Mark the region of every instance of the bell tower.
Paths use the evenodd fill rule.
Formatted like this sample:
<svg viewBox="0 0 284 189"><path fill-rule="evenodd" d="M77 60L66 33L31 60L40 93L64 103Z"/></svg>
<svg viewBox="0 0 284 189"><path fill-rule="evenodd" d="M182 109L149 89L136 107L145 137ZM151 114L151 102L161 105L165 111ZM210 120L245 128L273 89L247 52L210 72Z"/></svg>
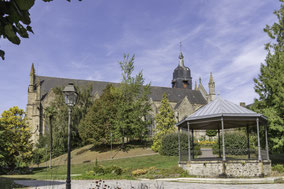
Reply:
<svg viewBox="0 0 284 189"><path fill-rule="evenodd" d="M183 88L192 89L192 81L191 72L189 68L185 66L184 65L184 57L182 52L180 52L179 59L179 63L177 67L176 68L173 73L172 88Z"/></svg>

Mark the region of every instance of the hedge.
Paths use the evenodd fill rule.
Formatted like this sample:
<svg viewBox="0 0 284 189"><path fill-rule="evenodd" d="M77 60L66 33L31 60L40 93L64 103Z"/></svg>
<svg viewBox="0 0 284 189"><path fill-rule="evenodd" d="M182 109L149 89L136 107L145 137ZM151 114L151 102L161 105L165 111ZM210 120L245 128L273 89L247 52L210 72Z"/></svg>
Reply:
<svg viewBox="0 0 284 189"><path fill-rule="evenodd" d="M162 139L161 148L159 152L161 155L172 156L178 156L178 133L173 133L168 135L167 135ZM188 151L188 137L185 133L181 133L180 136L181 150L182 152L187 151ZM196 156L201 154L200 145L195 143L194 144L194 155ZM191 140L191 150L193 145ZM192 151L191 152L192 154Z"/></svg>
<svg viewBox="0 0 284 189"><path fill-rule="evenodd" d="M225 133L224 137L225 139L225 148L226 154L233 155L246 155L248 154L247 147L247 136L243 133ZM219 146L217 141L216 144L213 145L213 152L214 154L218 154L219 152ZM221 144L220 150L222 154L222 140L220 137L220 146Z"/></svg>

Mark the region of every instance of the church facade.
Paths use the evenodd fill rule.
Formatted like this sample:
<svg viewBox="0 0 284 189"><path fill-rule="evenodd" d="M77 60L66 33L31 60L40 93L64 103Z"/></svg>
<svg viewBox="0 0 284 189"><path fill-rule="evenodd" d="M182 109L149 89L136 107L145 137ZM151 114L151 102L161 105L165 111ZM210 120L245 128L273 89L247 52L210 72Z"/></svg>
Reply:
<svg viewBox="0 0 284 189"><path fill-rule="evenodd" d="M182 51L179 56L179 63L173 73L172 88L155 86L151 86L151 93L149 100L152 105L152 110L150 114L153 118L158 112L159 108L161 105L161 101L164 93L166 93L171 106L178 116L177 121L181 121L201 107L205 105L216 98L215 89L215 83L213 79L212 73L210 73L210 79L208 84L209 92L206 91L202 83L200 77L198 87L196 81L194 90L192 84L191 70L184 65L184 59ZM58 87L63 87L71 82L80 87L92 86L92 95L94 100L99 98L107 84L112 84L114 87L119 86L119 83L114 83L99 81L82 80L65 78L61 78L41 76L37 75L33 65L32 64L30 75L30 83L28 87L28 102L26 108L26 116L31 129L33 142L36 142L40 136L47 132L48 129L44 115L45 110L50 104L54 100L55 96L52 89ZM155 127L153 122L152 128Z"/></svg>

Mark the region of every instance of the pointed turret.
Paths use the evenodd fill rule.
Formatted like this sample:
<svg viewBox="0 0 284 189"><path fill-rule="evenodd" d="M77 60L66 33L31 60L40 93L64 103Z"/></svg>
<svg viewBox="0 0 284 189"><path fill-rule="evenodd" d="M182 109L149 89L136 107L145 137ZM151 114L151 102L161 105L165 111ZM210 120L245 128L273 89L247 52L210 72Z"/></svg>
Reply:
<svg viewBox="0 0 284 189"><path fill-rule="evenodd" d="M195 81L195 86L194 90L198 90L197 83L197 81Z"/></svg>
<svg viewBox="0 0 284 189"><path fill-rule="evenodd" d="M35 73L34 64L32 64L30 74L30 82L28 90L29 92L33 92L35 87Z"/></svg>
<svg viewBox="0 0 284 189"><path fill-rule="evenodd" d="M212 72L210 72L210 77L208 85L209 89L209 101L211 101L215 99L216 98L215 89L215 81L214 83Z"/></svg>
<svg viewBox="0 0 284 189"><path fill-rule="evenodd" d="M214 81L213 80L213 76L211 71L210 73L210 78L209 83L213 83Z"/></svg>
<svg viewBox="0 0 284 189"><path fill-rule="evenodd" d="M32 63L30 74L30 76L35 75L35 73L34 64Z"/></svg>
<svg viewBox="0 0 284 189"><path fill-rule="evenodd" d="M199 82L198 89L201 93L206 100L208 98L208 94L204 87L202 83L201 77L199 77Z"/></svg>

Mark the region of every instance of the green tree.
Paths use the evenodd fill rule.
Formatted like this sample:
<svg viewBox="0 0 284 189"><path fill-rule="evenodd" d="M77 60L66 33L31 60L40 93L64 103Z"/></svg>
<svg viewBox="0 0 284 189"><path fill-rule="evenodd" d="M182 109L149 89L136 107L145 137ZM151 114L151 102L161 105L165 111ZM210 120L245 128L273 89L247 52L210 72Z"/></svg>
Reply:
<svg viewBox="0 0 284 189"><path fill-rule="evenodd" d="M32 144L30 140L31 134L24 115L24 111L15 106L8 110L3 112L0 119L0 169L6 169L10 170L15 168L27 166L31 159L32 155Z"/></svg>
<svg viewBox="0 0 284 189"><path fill-rule="evenodd" d="M213 137L217 135L217 130L206 130L206 135L209 137Z"/></svg>
<svg viewBox="0 0 284 189"><path fill-rule="evenodd" d="M67 131L68 119L68 108L64 101L63 88L54 88L53 91L55 94L55 98L53 102L46 109L46 118L52 114L52 119L46 119L46 123L48 124L50 130L52 125L52 143L50 143L50 132L46 132L46 143L39 145L43 146L52 144L53 148L53 156L57 156L67 151L67 141L68 135ZM84 88L79 88L75 86L78 94L77 101L76 105L72 108L71 133L71 138L72 144L71 142L72 149L81 145L81 139L79 135L78 128L79 123L85 116L92 104L92 97L91 95L92 87L88 86Z"/></svg>
<svg viewBox="0 0 284 189"><path fill-rule="evenodd" d="M254 89L259 96L255 101L252 109L263 114L268 118L270 147L273 151L284 152L284 54L283 50L284 38L284 6L282 2L280 9L275 11L274 13L277 17L279 21L270 26L266 26L264 30L268 35L272 41L266 44L265 47L268 53L265 60L266 64L261 64L260 73L257 78L254 79L255 85ZM284 2L283 0L279 1Z"/></svg>
<svg viewBox="0 0 284 189"><path fill-rule="evenodd" d="M157 152L160 151L162 141L163 137L175 131L175 124L176 122L174 117L174 113L171 107L167 98L167 94L165 92L163 95L163 98L161 102L161 107L159 108L159 112L155 117L156 126L155 133L153 140L153 142L152 149Z"/></svg>
<svg viewBox="0 0 284 189"><path fill-rule="evenodd" d="M94 103L90 109L89 110L84 119L80 122L78 130L79 130L79 134L84 144L92 143L92 144L96 145L105 144L109 144L110 142L110 135L113 131L113 121L115 118L117 112L117 108L115 104L115 102L117 98L113 92L114 88L110 83L109 85L107 85L99 99L96 99Z"/></svg>
<svg viewBox="0 0 284 189"><path fill-rule="evenodd" d="M120 64L123 78L121 84L120 82L120 87L116 88L114 91L118 97L115 103L117 110L116 118L114 120L114 125L115 133L117 138L121 138L124 144L124 138L127 137L131 139L136 138L142 140L146 135L148 130L147 127L149 124L149 120L145 119L149 113L151 106L148 100L148 97L150 93L150 84L144 85L144 80L143 75L141 70L134 78L132 75L134 68L134 54L130 59L129 55L124 55L124 60Z"/></svg>
<svg viewBox="0 0 284 189"><path fill-rule="evenodd" d="M30 26L31 22L30 13L29 14L30 9L34 6L35 0L15 0L3 1L4 0L0 1L0 38L7 38L11 43L19 45L21 41L20 38L29 38L29 32L33 33L32 27ZM0 50L0 56L4 61L5 54L4 50ZM42 1L49 2L53 0L51 0L44 0ZM70 2L72 0L66 0Z"/></svg>

